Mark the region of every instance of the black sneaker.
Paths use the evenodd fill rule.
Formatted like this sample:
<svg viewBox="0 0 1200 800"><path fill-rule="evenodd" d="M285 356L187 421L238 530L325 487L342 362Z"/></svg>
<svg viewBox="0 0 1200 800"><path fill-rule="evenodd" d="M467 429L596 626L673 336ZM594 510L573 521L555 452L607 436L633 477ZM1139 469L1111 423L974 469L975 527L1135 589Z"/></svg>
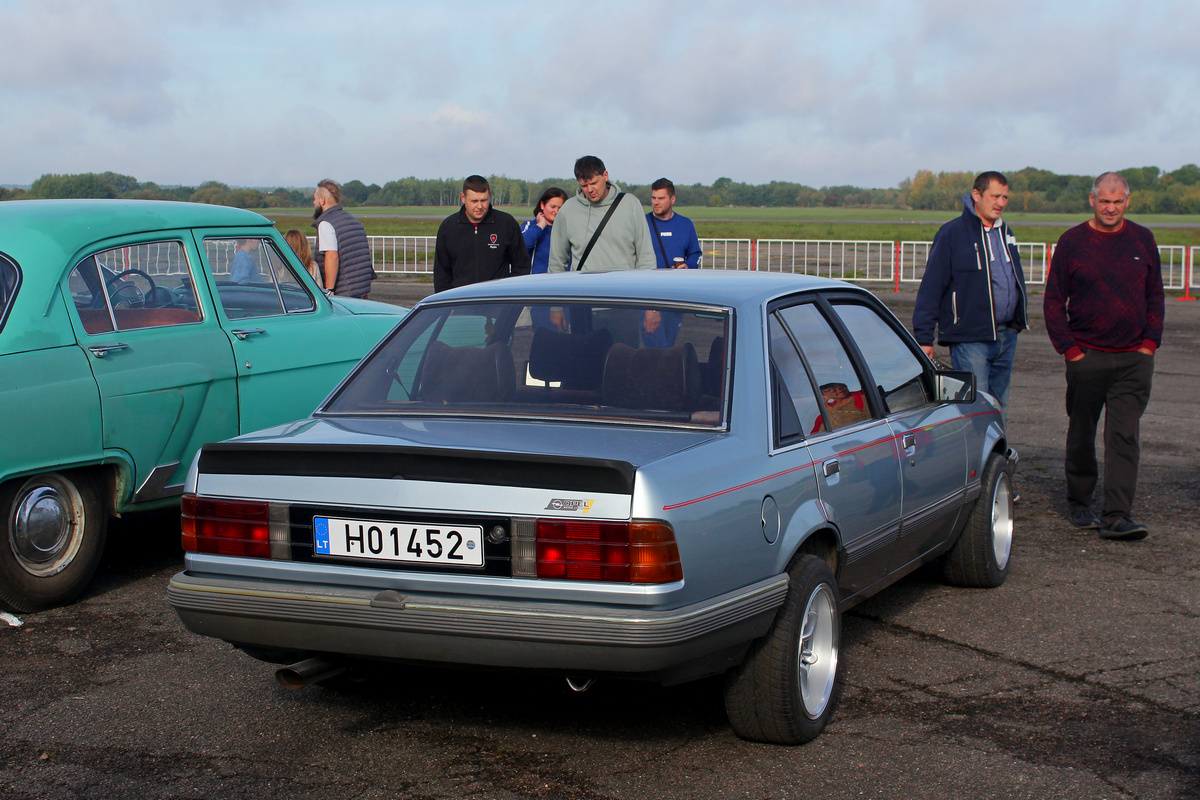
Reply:
<svg viewBox="0 0 1200 800"><path fill-rule="evenodd" d="M1082 530L1096 530L1102 527L1101 521L1094 511L1087 507L1078 509L1071 514L1070 520L1073 525Z"/></svg>
<svg viewBox="0 0 1200 800"><path fill-rule="evenodd" d="M1100 538L1111 540L1128 541L1136 541L1144 539L1148 536L1148 528L1133 521L1128 517L1122 517L1114 522L1100 529L1099 534Z"/></svg>

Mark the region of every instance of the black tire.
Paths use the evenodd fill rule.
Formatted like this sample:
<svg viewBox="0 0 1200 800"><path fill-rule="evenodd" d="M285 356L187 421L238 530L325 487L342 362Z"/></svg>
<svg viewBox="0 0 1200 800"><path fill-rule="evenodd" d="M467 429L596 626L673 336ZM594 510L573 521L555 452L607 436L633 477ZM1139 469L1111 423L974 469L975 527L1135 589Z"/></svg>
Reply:
<svg viewBox="0 0 1200 800"><path fill-rule="evenodd" d="M767 635L753 644L746 660L729 674L725 690L725 709L730 722L738 736L753 741L786 745L800 744L815 738L824 729L836 706L840 637L840 616L838 592L834 576L826 562L814 555L802 555L791 565L787 597Z"/></svg>
<svg viewBox="0 0 1200 800"><path fill-rule="evenodd" d="M13 481L0 488L0 585L0 604L18 612L35 612L68 602L78 596L88 585L101 559L108 519L95 484L88 476L66 473L46 473Z"/></svg>
<svg viewBox="0 0 1200 800"><path fill-rule="evenodd" d="M1011 477L1008 460L993 452L989 457L981 479L981 492L972 509L967 523L954 546L946 555L943 562L943 578L952 585L980 588L999 587L1006 579L1011 559L1014 523Z"/></svg>

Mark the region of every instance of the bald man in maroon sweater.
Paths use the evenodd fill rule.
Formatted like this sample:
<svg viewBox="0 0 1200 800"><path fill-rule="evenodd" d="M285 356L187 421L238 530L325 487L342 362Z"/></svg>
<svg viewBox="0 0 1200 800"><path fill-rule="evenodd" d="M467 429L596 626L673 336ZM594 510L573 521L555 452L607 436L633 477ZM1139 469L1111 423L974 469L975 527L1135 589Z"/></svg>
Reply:
<svg viewBox="0 0 1200 800"><path fill-rule="evenodd" d="M1089 197L1095 217L1063 233L1054 252L1044 298L1045 323L1053 346L1066 360L1068 430L1065 465L1070 520L1079 529L1098 530L1101 538L1129 541L1145 539L1149 529L1131 519L1140 453L1139 425L1150 395L1156 349L1161 344L1165 308L1159 252L1152 232L1124 218L1129 203L1130 187L1121 175L1109 172L1097 177ZM1090 507L1098 475L1095 441L1100 411L1106 411L1105 432L1104 508L1099 517Z"/></svg>

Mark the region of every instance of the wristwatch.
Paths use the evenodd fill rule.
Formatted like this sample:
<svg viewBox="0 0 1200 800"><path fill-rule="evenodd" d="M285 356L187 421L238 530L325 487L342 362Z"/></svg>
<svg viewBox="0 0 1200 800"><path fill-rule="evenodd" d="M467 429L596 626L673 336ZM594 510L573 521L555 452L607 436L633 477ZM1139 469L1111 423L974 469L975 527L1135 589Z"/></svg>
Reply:
<svg viewBox="0 0 1200 800"><path fill-rule="evenodd" d="M323 288L322 290L326 297L332 297L333 295L333 289Z"/></svg>

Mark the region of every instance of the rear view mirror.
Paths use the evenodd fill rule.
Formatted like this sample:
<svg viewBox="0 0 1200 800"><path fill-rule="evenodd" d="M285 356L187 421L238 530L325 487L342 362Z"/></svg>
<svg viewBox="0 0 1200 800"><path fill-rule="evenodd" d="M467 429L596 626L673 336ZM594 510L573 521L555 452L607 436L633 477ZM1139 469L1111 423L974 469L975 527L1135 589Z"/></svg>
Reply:
<svg viewBox="0 0 1200 800"><path fill-rule="evenodd" d="M974 374L968 371L944 370L939 370L935 373L936 379L937 396L939 402L965 403L973 403L976 397L976 386Z"/></svg>

